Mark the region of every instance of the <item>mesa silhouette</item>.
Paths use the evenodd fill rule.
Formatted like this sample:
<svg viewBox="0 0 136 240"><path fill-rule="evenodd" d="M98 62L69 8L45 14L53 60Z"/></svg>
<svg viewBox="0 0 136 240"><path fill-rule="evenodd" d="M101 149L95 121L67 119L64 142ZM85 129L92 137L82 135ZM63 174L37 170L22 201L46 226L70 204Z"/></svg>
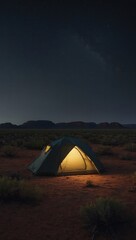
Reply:
<svg viewBox="0 0 136 240"><path fill-rule="evenodd" d="M98 124L94 122L72 121L74 122L63 122L55 123L49 120L30 120L32 121L27 121L22 124L18 125L10 123L12 122L1 123L0 125L0 129L118 129L131 128L136 129L136 124L121 124L117 122L112 122L110 123L106 122L98 123Z"/></svg>

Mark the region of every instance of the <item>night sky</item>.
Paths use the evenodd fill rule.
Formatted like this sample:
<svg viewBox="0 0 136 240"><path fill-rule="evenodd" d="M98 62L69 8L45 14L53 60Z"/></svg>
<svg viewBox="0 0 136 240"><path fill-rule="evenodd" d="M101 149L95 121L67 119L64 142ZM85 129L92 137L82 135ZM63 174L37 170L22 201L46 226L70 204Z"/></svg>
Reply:
<svg viewBox="0 0 136 240"><path fill-rule="evenodd" d="M108 122L117 121L121 123L136 123L136 48L136 8L133 0L125 1L91 0L75 1L27 1L19 0L17 1L5 1L0 7L0 123L5 122L10 122L18 124L22 123L28 120L51 120L54 122L66 122L79 120L89 122Z"/></svg>

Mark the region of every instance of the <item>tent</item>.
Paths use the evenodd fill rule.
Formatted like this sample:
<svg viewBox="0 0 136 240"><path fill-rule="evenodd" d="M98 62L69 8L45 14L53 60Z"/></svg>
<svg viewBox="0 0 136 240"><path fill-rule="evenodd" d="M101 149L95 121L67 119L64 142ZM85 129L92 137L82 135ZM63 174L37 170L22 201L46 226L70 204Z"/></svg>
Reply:
<svg viewBox="0 0 136 240"><path fill-rule="evenodd" d="M28 169L34 173L36 175L62 175L77 174L98 173L102 172L103 171L103 167L102 163L98 160L88 144L84 142L79 139L71 137L64 137L62 138L54 141L43 149L39 157L32 162L28 167Z"/></svg>

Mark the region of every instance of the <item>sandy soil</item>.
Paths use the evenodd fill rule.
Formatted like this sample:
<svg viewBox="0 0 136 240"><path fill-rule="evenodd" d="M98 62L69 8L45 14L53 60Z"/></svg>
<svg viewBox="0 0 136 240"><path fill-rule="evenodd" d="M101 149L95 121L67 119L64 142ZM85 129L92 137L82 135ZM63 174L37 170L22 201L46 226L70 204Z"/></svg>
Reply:
<svg viewBox="0 0 136 240"><path fill-rule="evenodd" d="M123 150L119 147L113 148L114 154L111 156L104 156L100 158L105 167L106 171L103 175L86 175L51 177L36 177L26 170L27 165L39 154L39 151L22 150L18 150L18 156L15 158L10 158L0 157L0 175L7 175L12 173L18 171L33 184L40 185L44 193L42 201L37 205L25 205L17 203L7 204L0 204L0 239L3 240L59 240L87 240L91 239L89 232L84 228L82 219L80 215L80 208L98 197L104 197L111 196L120 199L134 216L133 222L127 223L118 235L118 239L125 240L136 240L136 192L129 191L132 185L132 175L136 169L136 153L133 153L133 160L121 160L119 157ZM87 180L91 180L96 187L90 188L85 187ZM107 238L101 235L98 239L105 239Z"/></svg>

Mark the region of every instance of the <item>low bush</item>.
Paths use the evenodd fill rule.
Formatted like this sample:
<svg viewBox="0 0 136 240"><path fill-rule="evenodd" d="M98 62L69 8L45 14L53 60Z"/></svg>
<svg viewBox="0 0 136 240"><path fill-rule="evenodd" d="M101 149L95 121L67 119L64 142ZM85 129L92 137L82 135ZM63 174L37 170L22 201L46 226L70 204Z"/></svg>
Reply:
<svg viewBox="0 0 136 240"><path fill-rule="evenodd" d="M23 180L19 180L15 178L5 177L1 177L0 180L0 201L4 202L8 202L17 201L25 203L30 203L39 201L41 198L41 191L37 186L33 186L31 185L27 182Z"/></svg>
<svg viewBox="0 0 136 240"><path fill-rule="evenodd" d="M21 180L23 180L23 178L19 172L10 172L12 173L8 174L7 178L8 177L12 179Z"/></svg>
<svg viewBox="0 0 136 240"><path fill-rule="evenodd" d="M25 148L33 150L33 149L36 150L41 150L43 147L44 146L47 144L43 141L30 141L25 143L24 142L24 146Z"/></svg>
<svg viewBox="0 0 136 240"><path fill-rule="evenodd" d="M87 180L86 183L86 185L85 186L89 188L95 187L94 186L94 185L92 181L91 180Z"/></svg>
<svg viewBox="0 0 136 240"><path fill-rule="evenodd" d="M120 159L125 160L133 160L133 156L131 156L131 155L126 153L126 154L121 155L120 158Z"/></svg>
<svg viewBox="0 0 136 240"><path fill-rule="evenodd" d="M109 198L99 198L94 202L92 202L88 205L81 208L81 215L84 219L85 225L89 230L92 236L92 238L93 240L97 233L98 235L101 233L108 235L108 234L113 235L115 234L115 231L117 231L117 227L119 227L123 222L128 220L128 214L126 214L125 208L121 202L115 199Z"/></svg>
<svg viewBox="0 0 136 240"><path fill-rule="evenodd" d="M1 156L13 158L11 157L17 157L17 151L16 147L8 145L6 145L2 147L1 152Z"/></svg>
<svg viewBox="0 0 136 240"><path fill-rule="evenodd" d="M132 192L136 192L136 171L132 174L131 179L131 185L129 191Z"/></svg>
<svg viewBox="0 0 136 240"><path fill-rule="evenodd" d="M134 143L130 143L124 146L126 147L124 149L131 152L136 152L136 144Z"/></svg>
<svg viewBox="0 0 136 240"><path fill-rule="evenodd" d="M97 148L96 153L98 156L105 155L112 155L113 153L111 149L111 147L105 146L101 146Z"/></svg>
<svg viewBox="0 0 136 240"><path fill-rule="evenodd" d="M132 176L133 184L136 185L136 171L135 171Z"/></svg>

